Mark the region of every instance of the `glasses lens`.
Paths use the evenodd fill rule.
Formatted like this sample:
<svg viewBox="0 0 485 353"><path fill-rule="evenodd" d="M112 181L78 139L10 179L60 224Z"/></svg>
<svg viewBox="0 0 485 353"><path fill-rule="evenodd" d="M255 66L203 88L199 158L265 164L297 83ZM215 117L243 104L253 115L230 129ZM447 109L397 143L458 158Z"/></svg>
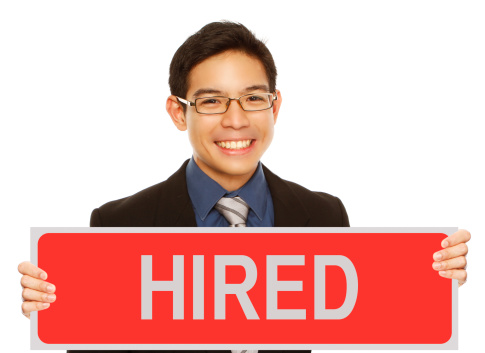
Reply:
<svg viewBox="0 0 485 353"><path fill-rule="evenodd" d="M257 94L251 94L243 96L239 99L244 110L249 111L255 111L268 109L272 106L273 98L273 94L269 93L261 93Z"/></svg>
<svg viewBox="0 0 485 353"><path fill-rule="evenodd" d="M222 113L226 111L227 107L227 103L229 99L224 97L205 97L196 99L195 104L196 102L196 108L199 113L212 114Z"/></svg>

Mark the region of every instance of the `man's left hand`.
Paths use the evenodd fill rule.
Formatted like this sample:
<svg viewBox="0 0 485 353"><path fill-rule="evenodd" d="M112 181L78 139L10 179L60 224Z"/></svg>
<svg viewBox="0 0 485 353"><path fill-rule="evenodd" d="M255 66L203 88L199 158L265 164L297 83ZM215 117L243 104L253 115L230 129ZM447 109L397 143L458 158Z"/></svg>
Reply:
<svg viewBox="0 0 485 353"><path fill-rule="evenodd" d="M467 279L466 265L467 265L466 257L468 250L466 243L470 240L471 236L469 232L465 230L459 230L442 241L441 245L444 249L433 254L433 258L435 261L432 265L433 269L439 271L439 275L446 278L457 279L459 286L463 285Z"/></svg>

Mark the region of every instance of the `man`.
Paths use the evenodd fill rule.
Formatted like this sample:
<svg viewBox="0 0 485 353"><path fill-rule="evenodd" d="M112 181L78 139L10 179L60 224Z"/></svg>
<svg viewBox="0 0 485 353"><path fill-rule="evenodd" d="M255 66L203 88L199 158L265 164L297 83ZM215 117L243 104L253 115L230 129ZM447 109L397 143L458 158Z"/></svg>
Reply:
<svg viewBox="0 0 485 353"><path fill-rule="evenodd" d="M194 156L167 180L126 198L110 202L93 211L90 226L131 227L229 226L328 227L349 226L347 214L341 200L328 194L310 191L294 183L280 179L259 162L271 142L282 99L281 93L276 89L276 67L268 48L242 25L228 22L210 23L187 39L174 55L170 68L169 82L171 93L167 100L166 109L176 127L182 131L187 131ZM46 282L47 274L27 261L18 266L22 274L23 296L22 312L28 317L32 311L46 309L55 299L55 286ZM433 268L443 277L458 279L461 286L466 280L466 242L471 238L467 231L459 231L443 241L441 250L434 254Z"/></svg>

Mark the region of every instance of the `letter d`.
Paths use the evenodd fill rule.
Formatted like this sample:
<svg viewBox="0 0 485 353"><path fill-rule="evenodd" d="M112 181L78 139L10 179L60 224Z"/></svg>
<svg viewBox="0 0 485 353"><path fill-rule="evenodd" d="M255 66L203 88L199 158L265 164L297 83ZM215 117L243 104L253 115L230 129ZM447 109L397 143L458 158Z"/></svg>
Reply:
<svg viewBox="0 0 485 353"><path fill-rule="evenodd" d="M354 307L356 302L358 290L358 279L356 270L353 264L347 257L339 255L315 255L315 288L314 309L315 319L319 319L338 320L346 318L350 314ZM325 309L325 267L328 265L333 265L342 268L345 274L347 282L347 289L345 301L341 307L336 309Z"/></svg>

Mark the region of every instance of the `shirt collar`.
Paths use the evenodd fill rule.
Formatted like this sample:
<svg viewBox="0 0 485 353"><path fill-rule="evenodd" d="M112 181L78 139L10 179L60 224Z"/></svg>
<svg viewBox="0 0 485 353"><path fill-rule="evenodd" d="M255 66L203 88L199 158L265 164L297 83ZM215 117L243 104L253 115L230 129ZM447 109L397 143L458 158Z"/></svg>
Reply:
<svg viewBox="0 0 485 353"><path fill-rule="evenodd" d="M261 162L259 162L255 172L248 182L239 189L232 192L229 192L208 176L201 170L192 157L189 162L186 168L186 179L189 196L195 211L199 218L204 221L207 216L219 199L224 196L229 197L239 196L249 205L251 209L255 214L261 221L267 206L267 197L266 193L267 185L263 171Z"/></svg>

